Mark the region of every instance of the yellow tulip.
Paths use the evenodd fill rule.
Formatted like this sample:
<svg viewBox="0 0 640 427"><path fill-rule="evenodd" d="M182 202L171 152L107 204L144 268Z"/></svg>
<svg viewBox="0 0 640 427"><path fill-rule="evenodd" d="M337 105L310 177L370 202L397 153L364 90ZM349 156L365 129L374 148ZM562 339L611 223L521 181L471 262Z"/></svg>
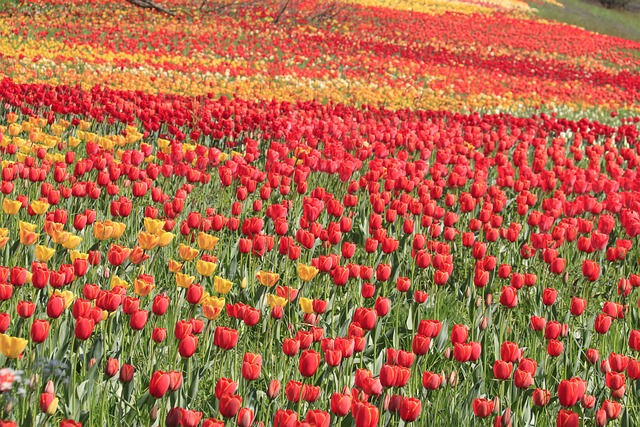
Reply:
<svg viewBox="0 0 640 427"><path fill-rule="evenodd" d="M200 249L209 251L214 249L217 244L219 240L216 236L209 235L201 231L198 236L197 242Z"/></svg>
<svg viewBox="0 0 640 427"><path fill-rule="evenodd" d="M313 307L313 300L308 298L300 298L300 306L302 310L305 314L310 314L314 312Z"/></svg>
<svg viewBox="0 0 640 427"><path fill-rule="evenodd" d="M256 277L261 284L268 287L272 287L276 284L279 279L279 274L274 273L269 271L261 271L263 270L259 271Z"/></svg>
<svg viewBox="0 0 640 427"><path fill-rule="evenodd" d="M109 221L113 227L113 231L112 238L117 239L121 237L124 232L126 228L126 224L119 222L113 222Z"/></svg>
<svg viewBox="0 0 640 427"><path fill-rule="evenodd" d="M70 147L74 148L79 146L81 142L81 139L74 137L69 137L68 141Z"/></svg>
<svg viewBox="0 0 640 427"><path fill-rule="evenodd" d="M19 124L15 123L11 123L8 128L10 137L11 136L14 137L18 135L22 132L22 128Z"/></svg>
<svg viewBox="0 0 640 427"><path fill-rule="evenodd" d="M200 302L202 308L203 314L207 319L212 320L216 320L221 313L225 302L224 298L210 297L205 297Z"/></svg>
<svg viewBox="0 0 640 427"><path fill-rule="evenodd" d="M153 219L151 218L145 217L144 222L144 226L147 232L152 234L156 234L163 229L165 222L166 221Z"/></svg>
<svg viewBox="0 0 640 427"><path fill-rule="evenodd" d="M142 296L146 296L155 288L155 284L154 283L150 283L141 279L137 278L134 281L134 291L137 295Z"/></svg>
<svg viewBox="0 0 640 427"><path fill-rule="evenodd" d="M91 124L92 123L82 120L81 120L79 124L79 126L82 131L86 131L90 128Z"/></svg>
<svg viewBox="0 0 640 427"><path fill-rule="evenodd" d="M203 276L208 277L212 275L216 269L217 265L216 263L200 260L198 260L196 264L196 270Z"/></svg>
<svg viewBox="0 0 640 427"><path fill-rule="evenodd" d="M174 260L169 260L168 265L168 269L173 273L179 273L182 268L182 263L180 263Z"/></svg>
<svg viewBox="0 0 640 427"><path fill-rule="evenodd" d="M7 237L9 232L10 231L6 228L0 228L0 237Z"/></svg>
<svg viewBox="0 0 640 427"><path fill-rule="evenodd" d="M55 251L55 249L46 247L46 246L41 245L37 245L35 251L35 255L37 259L41 262L47 262L54 255Z"/></svg>
<svg viewBox="0 0 640 427"><path fill-rule="evenodd" d="M72 250L70 251L69 252L70 258L72 263L75 262L76 259L88 259L88 255L87 253L83 253L76 250Z"/></svg>
<svg viewBox="0 0 640 427"><path fill-rule="evenodd" d="M225 304L225 298L213 296L205 296L200 302L201 305L206 304L211 305L218 308L224 308Z"/></svg>
<svg viewBox="0 0 640 427"><path fill-rule="evenodd" d="M0 333L0 353L4 355L5 357L13 359L18 358L25 348L28 342L27 340L20 338L14 337L4 334Z"/></svg>
<svg viewBox="0 0 640 427"><path fill-rule="evenodd" d="M16 201L8 199L5 198L2 203L2 206L5 213L9 215L16 215L22 206L22 204L20 201Z"/></svg>
<svg viewBox="0 0 640 427"><path fill-rule="evenodd" d="M222 278L223 277L216 276L214 279L214 287L217 292L221 294L225 294L229 292L233 285L234 284L230 281Z"/></svg>
<svg viewBox="0 0 640 427"><path fill-rule="evenodd" d="M141 248L145 250L150 250L157 246L159 240L158 236L145 231L138 232L138 242Z"/></svg>
<svg viewBox="0 0 640 427"><path fill-rule="evenodd" d="M127 288L129 287L129 283L117 276L113 276L111 280L111 288L113 289L117 287L122 287Z"/></svg>
<svg viewBox="0 0 640 427"><path fill-rule="evenodd" d="M6 118L8 123L12 124L16 122L19 117L17 113L9 112L11 113L7 113Z"/></svg>
<svg viewBox="0 0 640 427"><path fill-rule="evenodd" d="M276 295L271 294L267 294L267 304L268 304L270 308L276 307L285 307L288 301L286 299Z"/></svg>
<svg viewBox="0 0 640 427"><path fill-rule="evenodd" d="M48 209L50 207L49 203L42 201L36 200L31 203L31 208L36 214L41 215L45 213Z"/></svg>
<svg viewBox="0 0 640 427"><path fill-rule="evenodd" d="M56 243L61 245L65 243L71 235L71 233L67 231L57 229L53 231L52 240Z"/></svg>
<svg viewBox="0 0 640 427"><path fill-rule="evenodd" d="M161 230L160 231L157 235L159 240L157 246L161 247L165 247L171 243L175 236L175 234Z"/></svg>
<svg viewBox="0 0 640 427"><path fill-rule="evenodd" d="M105 240L109 239L112 235L114 230L113 226L101 221L96 221L93 226L94 237L99 240Z"/></svg>
<svg viewBox="0 0 640 427"><path fill-rule="evenodd" d="M67 249L73 249L77 247L82 241L81 237L70 234L68 238L62 245Z"/></svg>
<svg viewBox="0 0 640 427"><path fill-rule="evenodd" d="M303 264L298 264L297 271L299 276L301 280L306 281L310 281L318 274L319 270L315 267Z"/></svg>
<svg viewBox="0 0 640 427"><path fill-rule="evenodd" d="M0 237L0 249L4 248L8 242L9 241L9 237L3 236L5 237Z"/></svg>
<svg viewBox="0 0 640 427"><path fill-rule="evenodd" d="M186 274L180 273L176 273L176 281L178 286L182 288L187 288L194 282L195 278L196 277L192 276Z"/></svg>
<svg viewBox="0 0 640 427"><path fill-rule="evenodd" d="M196 258L199 252L199 251L186 245L180 243L178 251L181 258L185 261L190 261Z"/></svg>

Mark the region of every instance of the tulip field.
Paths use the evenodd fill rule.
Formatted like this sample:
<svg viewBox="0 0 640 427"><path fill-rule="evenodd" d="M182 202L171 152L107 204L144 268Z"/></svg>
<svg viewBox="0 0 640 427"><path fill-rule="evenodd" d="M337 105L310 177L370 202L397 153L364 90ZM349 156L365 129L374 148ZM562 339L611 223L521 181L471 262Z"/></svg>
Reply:
<svg viewBox="0 0 640 427"><path fill-rule="evenodd" d="M252 2L240 13L214 13L189 0L165 0L175 16L117 1L39 0L0 5L0 426L275 426L279 427L470 426L638 426L640 418L640 43L538 19L531 4L518 0L341 0L339 13L324 21L305 18L325 0L298 0L296 16L279 14L262 2Z"/></svg>

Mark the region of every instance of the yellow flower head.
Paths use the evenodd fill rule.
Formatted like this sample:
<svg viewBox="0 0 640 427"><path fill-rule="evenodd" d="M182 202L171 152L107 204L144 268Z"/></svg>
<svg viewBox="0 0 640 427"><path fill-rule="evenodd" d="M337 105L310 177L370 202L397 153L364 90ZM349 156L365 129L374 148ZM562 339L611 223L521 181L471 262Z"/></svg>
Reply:
<svg viewBox="0 0 640 427"><path fill-rule="evenodd" d="M161 247L165 247L170 244L173 239L175 236L175 234L161 230L157 233L158 239L158 246Z"/></svg>
<svg viewBox="0 0 640 427"><path fill-rule="evenodd" d="M48 203L44 201L37 200L32 202L31 203L31 208L37 215L41 215L45 213L48 209L50 205Z"/></svg>
<svg viewBox="0 0 640 427"><path fill-rule="evenodd" d="M217 292L221 294L225 294L229 292L233 285L234 284L230 281L218 276L215 276L214 281L214 287Z"/></svg>
<svg viewBox="0 0 640 427"><path fill-rule="evenodd" d="M186 274L180 273L176 273L176 281L178 286L182 288L187 288L194 282L195 278L196 277L192 276Z"/></svg>
<svg viewBox="0 0 640 427"><path fill-rule="evenodd" d="M113 227L113 231L112 238L117 239L121 237L124 232L126 228L126 224L119 222L112 222L110 221Z"/></svg>
<svg viewBox="0 0 640 427"><path fill-rule="evenodd" d="M178 262L174 260L169 260L168 265L168 269L173 273L179 273L182 268L183 264Z"/></svg>
<svg viewBox="0 0 640 427"><path fill-rule="evenodd" d="M147 232L152 234L156 234L163 229L165 222L166 221L145 217L144 222L144 226Z"/></svg>
<svg viewBox="0 0 640 427"><path fill-rule="evenodd" d="M12 200L5 198L4 200L3 198L2 206L5 213L9 215L16 215L22 206L22 203L19 201Z"/></svg>
<svg viewBox="0 0 640 427"><path fill-rule="evenodd" d="M113 225L110 224L106 221L96 221L93 225L94 237L99 240L105 240L109 239L113 235L114 229Z"/></svg>
<svg viewBox="0 0 640 427"><path fill-rule="evenodd" d="M318 274L319 270L315 267L299 263L297 269L298 275L302 281L310 281Z"/></svg>
<svg viewBox="0 0 640 427"><path fill-rule="evenodd" d="M288 301L286 299L276 295L271 294L267 294L267 304L268 304L270 308L276 307L285 307Z"/></svg>
<svg viewBox="0 0 640 427"><path fill-rule="evenodd" d="M145 250L150 250L157 246L159 240L158 236L145 231L140 231L138 234L138 243L140 247Z"/></svg>
<svg viewBox="0 0 640 427"><path fill-rule="evenodd" d="M16 337L12 337L8 335L0 333L0 353L6 357L13 359L18 358L25 348L28 342L27 340L20 338Z"/></svg>
<svg viewBox="0 0 640 427"><path fill-rule="evenodd" d="M55 249L46 247L47 246L40 245L36 245L35 254L36 258L41 262L46 262L54 255L55 251Z"/></svg>
<svg viewBox="0 0 640 427"><path fill-rule="evenodd" d="M209 235L203 232L201 232L198 236L197 242L200 249L209 251L214 249L217 244L219 240L216 236Z"/></svg>
<svg viewBox="0 0 640 427"><path fill-rule="evenodd" d="M313 307L313 300L308 298L302 298L304 297L300 298L300 304L302 311L306 314L310 314L314 312Z"/></svg>
<svg viewBox="0 0 640 427"><path fill-rule="evenodd" d="M181 258L185 261L190 261L196 258L199 252L199 251L186 245L180 243L178 251Z"/></svg>
<svg viewBox="0 0 640 427"><path fill-rule="evenodd" d="M154 283L148 282L139 278L134 279L134 291L136 295L143 296L143 297L148 295L155 288L155 284Z"/></svg>
<svg viewBox="0 0 640 427"><path fill-rule="evenodd" d="M86 253L80 252L76 250L70 250L69 253L71 262L73 263L77 259L88 259L88 254Z"/></svg>
<svg viewBox="0 0 640 427"><path fill-rule="evenodd" d="M77 247L82 241L81 237L70 234L66 240L62 245L67 249L73 249Z"/></svg>
<svg viewBox="0 0 640 427"><path fill-rule="evenodd" d="M196 270L203 276L208 277L212 275L216 269L217 265L215 263L202 260L198 260L196 264Z"/></svg>
<svg viewBox="0 0 640 427"><path fill-rule="evenodd" d="M269 271L264 271L260 270L256 276L259 282L265 286L269 287L273 287L277 282L279 279L279 274L274 273Z"/></svg>
<svg viewBox="0 0 640 427"><path fill-rule="evenodd" d="M207 319L212 320L216 320L222 312L222 308L213 305L208 303L202 303L201 305L203 314Z"/></svg>
<svg viewBox="0 0 640 427"><path fill-rule="evenodd" d="M117 276L113 276L111 280L111 288L113 289L119 287L129 288L129 283Z"/></svg>

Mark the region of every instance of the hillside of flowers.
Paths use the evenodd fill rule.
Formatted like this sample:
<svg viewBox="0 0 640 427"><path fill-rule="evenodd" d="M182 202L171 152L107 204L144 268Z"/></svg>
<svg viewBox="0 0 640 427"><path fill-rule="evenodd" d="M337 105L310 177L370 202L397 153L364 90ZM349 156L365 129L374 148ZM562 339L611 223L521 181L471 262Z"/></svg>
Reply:
<svg viewBox="0 0 640 427"><path fill-rule="evenodd" d="M334 427L415 426L632 426L640 424L640 250L637 243L640 232L640 44L538 19L528 2L513 0L344 0L340 14L327 21L308 20L318 1L300 1L299 15L279 21L276 11L259 2L236 13L212 13L181 0L163 2L177 12L174 16L120 2L41 0L21 3L0 12L0 426Z"/></svg>

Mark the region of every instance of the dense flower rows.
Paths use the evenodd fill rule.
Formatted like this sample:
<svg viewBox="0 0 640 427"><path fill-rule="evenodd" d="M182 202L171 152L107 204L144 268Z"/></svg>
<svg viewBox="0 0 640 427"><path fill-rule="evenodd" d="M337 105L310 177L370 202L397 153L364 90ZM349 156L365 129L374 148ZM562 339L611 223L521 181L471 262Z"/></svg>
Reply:
<svg viewBox="0 0 640 427"><path fill-rule="evenodd" d="M63 425L100 424L223 425L225 419L246 427L254 421L276 426L327 426L334 422L361 427L402 421L423 425L459 423L491 417L496 425L530 422L568 426L619 419L637 420L637 380L640 376L638 317L637 237L640 232L638 126L630 119L615 128L584 119L577 122L545 116L527 118L349 107L315 102L285 103L154 95L97 88L87 93L78 88L22 85L4 79L1 86L2 205L0 350L7 370L1 371L5 419L36 425L50 419Z"/></svg>
<svg viewBox="0 0 640 427"><path fill-rule="evenodd" d="M274 24L274 10L258 8L240 16L185 14L176 19L100 0L70 6L68 2L40 1L37 13L18 15L0 12L0 71L20 83L81 84L87 90L96 84L122 89L156 93L236 95L245 99L314 100L403 108L420 108L444 110L490 110L523 113L542 106L574 109L594 107L612 110L629 108L637 111L640 60L638 43L594 34L570 26L539 21L523 10L524 2L447 2L429 1L416 3L448 12L434 14L356 4L335 21L315 26L300 22L286 26ZM455 9L455 4L481 9L466 11ZM312 7L315 1L306 1L300 7Z"/></svg>
<svg viewBox="0 0 640 427"><path fill-rule="evenodd" d="M640 423L640 283L638 239L640 232L640 151L639 44L536 19L525 2L517 0L397 1L349 0L347 12L324 24L290 16L276 24L274 10L255 5L243 14L203 14L181 0L165 1L179 13L172 18L109 1L41 0L0 12L0 426L55 425L241 426L305 427L403 425L579 426L634 425ZM318 4L310 0L298 3L302 16ZM575 121L542 111L570 112Z"/></svg>

